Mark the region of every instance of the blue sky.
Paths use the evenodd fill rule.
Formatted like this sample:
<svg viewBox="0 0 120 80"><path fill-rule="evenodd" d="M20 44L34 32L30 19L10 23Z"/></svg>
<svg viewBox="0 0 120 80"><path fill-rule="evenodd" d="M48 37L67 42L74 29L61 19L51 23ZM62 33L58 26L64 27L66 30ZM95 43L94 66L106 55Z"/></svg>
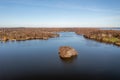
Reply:
<svg viewBox="0 0 120 80"><path fill-rule="evenodd" d="M0 0L0 27L120 27L120 0Z"/></svg>

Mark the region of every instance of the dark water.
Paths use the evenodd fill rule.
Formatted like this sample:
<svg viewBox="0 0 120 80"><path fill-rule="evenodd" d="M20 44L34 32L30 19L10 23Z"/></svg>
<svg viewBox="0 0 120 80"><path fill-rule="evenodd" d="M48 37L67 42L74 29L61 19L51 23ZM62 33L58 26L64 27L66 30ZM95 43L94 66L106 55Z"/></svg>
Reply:
<svg viewBox="0 0 120 80"><path fill-rule="evenodd" d="M79 35L77 35L73 32L61 32L60 35L60 37L56 38L52 38L48 40L32 40L26 41L14 42L0 43L0 80L43 80L47 79L49 80L53 79L58 80L58 79L62 80L67 79L79 80L77 79L86 80L120 80L120 47L115 46L97 42L90 40L88 40ZM70 46L75 48L79 53L79 55L73 59L68 60L64 60L60 59L58 53L58 49L60 46L64 46L65 45Z"/></svg>

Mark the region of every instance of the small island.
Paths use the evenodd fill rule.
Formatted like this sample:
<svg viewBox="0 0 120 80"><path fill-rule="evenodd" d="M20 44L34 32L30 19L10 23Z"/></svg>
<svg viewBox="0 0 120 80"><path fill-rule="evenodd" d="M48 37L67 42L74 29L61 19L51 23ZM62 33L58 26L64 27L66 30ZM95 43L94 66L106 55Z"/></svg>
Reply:
<svg viewBox="0 0 120 80"><path fill-rule="evenodd" d="M78 52L73 48L69 46L61 46L59 49L59 56L63 59L67 59L78 55Z"/></svg>

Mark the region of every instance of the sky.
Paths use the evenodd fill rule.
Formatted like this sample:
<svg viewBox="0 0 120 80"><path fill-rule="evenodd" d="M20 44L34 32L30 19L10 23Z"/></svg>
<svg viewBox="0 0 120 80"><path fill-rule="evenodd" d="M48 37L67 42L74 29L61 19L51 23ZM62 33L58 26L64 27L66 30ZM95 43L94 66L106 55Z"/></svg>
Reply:
<svg viewBox="0 0 120 80"><path fill-rule="evenodd" d="M0 27L120 27L120 0L0 0Z"/></svg>

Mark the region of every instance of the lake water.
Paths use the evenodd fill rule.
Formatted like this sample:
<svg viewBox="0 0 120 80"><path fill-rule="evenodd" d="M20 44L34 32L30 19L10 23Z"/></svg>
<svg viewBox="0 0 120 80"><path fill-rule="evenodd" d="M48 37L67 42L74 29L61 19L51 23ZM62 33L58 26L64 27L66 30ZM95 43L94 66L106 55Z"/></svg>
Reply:
<svg viewBox="0 0 120 80"><path fill-rule="evenodd" d="M74 32L60 32L60 37L54 38L52 38L48 40L30 40L26 41L12 42L0 43L0 80L38 80L42 79L42 80L46 79L50 80L53 79L57 80L59 79L63 80L66 79L71 79L76 80L74 79L91 80L120 80L120 47L103 43L101 43L90 40L85 39L83 36L75 34ZM74 48L78 51L78 56L73 59L68 60L64 60L60 59L58 54L58 50L60 46L70 46Z"/></svg>

